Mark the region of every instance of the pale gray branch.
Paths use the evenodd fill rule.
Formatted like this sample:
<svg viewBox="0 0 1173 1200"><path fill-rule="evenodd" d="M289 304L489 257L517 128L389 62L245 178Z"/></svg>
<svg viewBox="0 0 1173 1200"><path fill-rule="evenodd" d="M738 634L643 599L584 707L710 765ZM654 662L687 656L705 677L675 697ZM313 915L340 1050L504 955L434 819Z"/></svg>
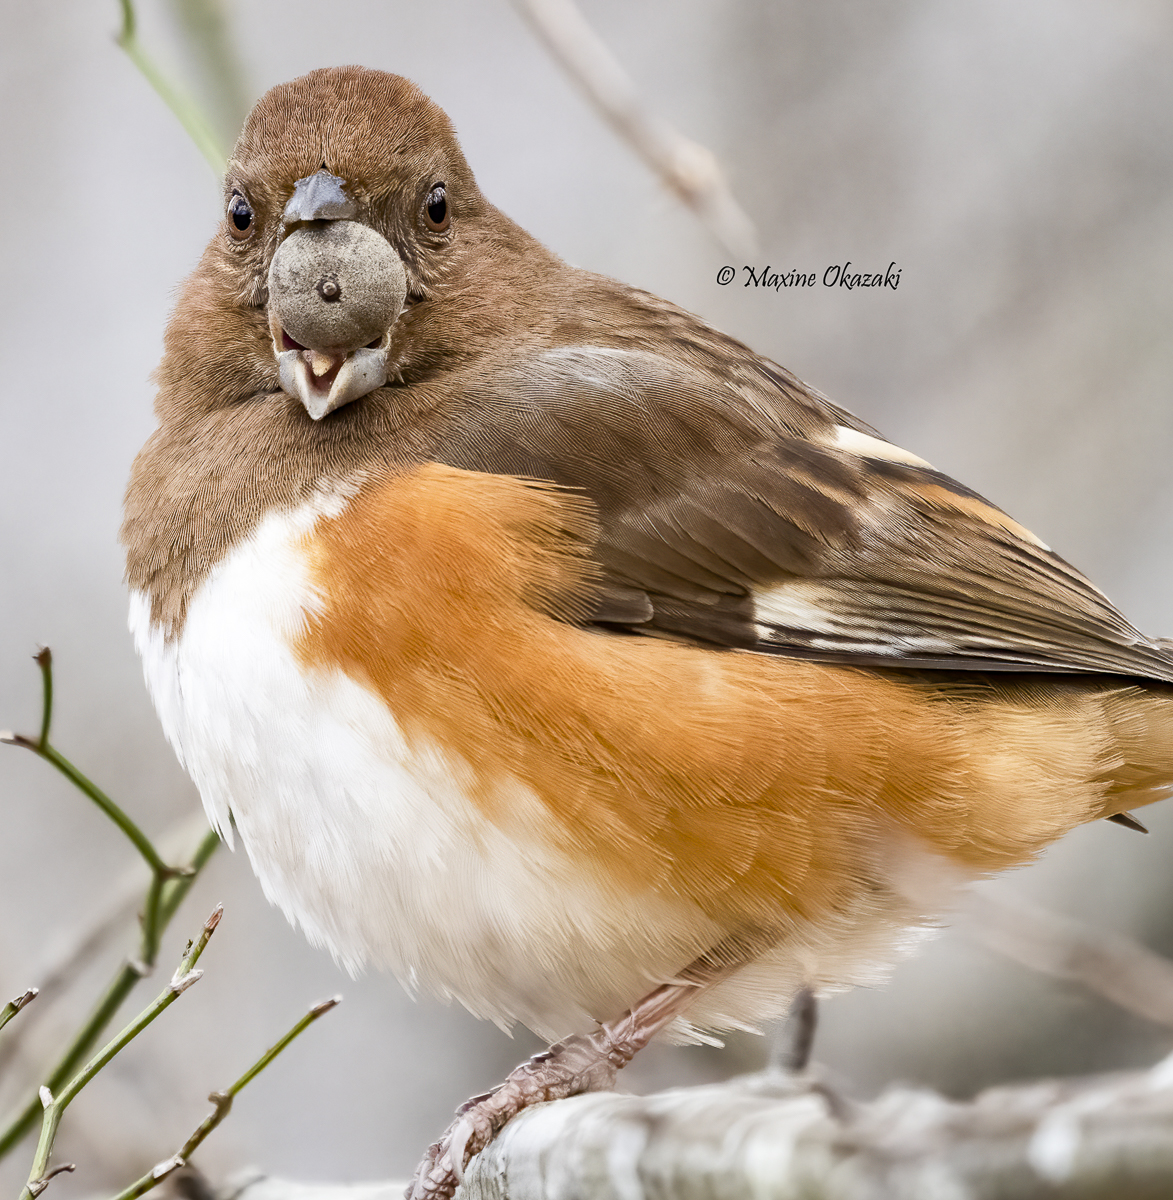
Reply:
<svg viewBox="0 0 1173 1200"><path fill-rule="evenodd" d="M1007 889L973 891L965 905L971 935L988 948L1028 968L1061 979L1075 981L1130 1012L1167 1027L1173 1027L1173 963L1126 935L1096 928L1039 907Z"/></svg>
<svg viewBox="0 0 1173 1200"><path fill-rule="evenodd" d="M489 1147L471 1162L456 1200L816 1200L1068 1200L1112 1200L1173 1195L1173 1056L1147 1071L994 1088L963 1104L923 1090L894 1086L871 1103L858 1105L838 1100L814 1080L770 1074L643 1097L595 1093L535 1107L515 1118ZM220 1193L235 1200L397 1200L400 1184L310 1185L256 1177Z"/></svg>
<svg viewBox="0 0 1173 1200"><path fill-rule="evenodd" d="M699 216L714 237L733 255L746 259L754 256L757 239L753 224L735 198L712 152L678 132L674 127L647 112L632 81L571 0L514 0L515 7L525 17L549 51L614 129L657 174L678 197Z"/></svg>

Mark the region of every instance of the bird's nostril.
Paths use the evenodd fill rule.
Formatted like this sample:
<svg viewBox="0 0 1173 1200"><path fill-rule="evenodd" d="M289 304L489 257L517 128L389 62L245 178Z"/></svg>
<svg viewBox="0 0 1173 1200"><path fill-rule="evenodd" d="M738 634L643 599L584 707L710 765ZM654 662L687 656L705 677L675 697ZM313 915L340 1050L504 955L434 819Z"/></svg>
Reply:
<svg viewBox="0 0 1173 1200"><path fill-rule="evenodd" d="M332 303L342 299L342 289L335 273L329 273L322 276L315 287L319 295L325 302Z"/></svg>

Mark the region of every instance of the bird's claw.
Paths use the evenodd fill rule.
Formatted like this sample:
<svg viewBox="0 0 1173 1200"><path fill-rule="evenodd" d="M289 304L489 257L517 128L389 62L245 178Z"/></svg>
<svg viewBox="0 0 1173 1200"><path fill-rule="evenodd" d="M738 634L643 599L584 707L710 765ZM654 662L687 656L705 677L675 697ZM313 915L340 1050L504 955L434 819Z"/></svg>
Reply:
<svg viewBox="0 0 1173 1200"><path fill-rule="evenodd" d="M449 1134L448 1159L450 1168L458 1183L462 1183L464 1178L464 1165L467 1161L466 1154L469 1143L475 1132L474 1122L469 1116L463 1115L453 1125Z"/></svg>
<svg viewBox="0 0 1173 1200"><path fill-rule="evenodd" d="M474 1103L465 1106L441 1139L429 1147L405 1195L406 1200L449 1200L458 1185L463 1182L465 1167L471 1158L488 1144L509 1118L505 1117L496 1124L477 1111Z"/></svg>
<svg viewBox="0 0 1173 1200"><path fill-rule="evenodd" d="M468 1099L457 1111L457 1118L441 1138L429 1147L405 1195L406 1200L450 1200L464 1176L464 1168L473 1156L485 1148L513 1117L532 1104L564 1098L581 1092L601 1090L612 1086L616 1072L611 1041L605 1028L589 1036L568 1038L518 1066L496 1090Z"/></svg>

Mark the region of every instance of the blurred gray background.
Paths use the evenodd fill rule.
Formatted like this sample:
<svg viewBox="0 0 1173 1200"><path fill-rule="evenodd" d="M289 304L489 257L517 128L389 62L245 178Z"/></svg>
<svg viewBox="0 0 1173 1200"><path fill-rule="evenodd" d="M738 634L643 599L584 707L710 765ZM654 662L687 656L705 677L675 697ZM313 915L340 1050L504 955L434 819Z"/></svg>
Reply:
<svg viewBox="0 0 1173 1200"><path fill-rule="evenodd" d="M762 236L758 263L813 271L849 260L865 271L899 265L899 290L769 292L715 283L729 257L599 120L504 0L251 1L224 7L247 96L317 66L356 62L409 75L449 112L487 196L568 260L668 296L773 357L901 443L987 495L1083 569L1147 632L1173 634L1173 339L1173 9L1158 0L674 0L581 0L584 14L636 81L650 108L714 151ZM158 835L197 810L198 800L157 730L126 629L118 514L130 461L152 427L150 377L177 282L189 272L220 217L218 183L176 122L114 43L117 3L4 2L0 61L2 378L0 404L0 725L36 732L40 681L29 654L47 642L58 658L55 742ZM265 905L242 854L219 853L173 925L157 975L135 994L144 1003L217 900L227 914L203 961L207 977L92 1085L67 1115L56 1158L79 1162L77 1175L52 1184L62 1197L121 1185L176 1148L207 1110L206 1092L228 1083L312 1001L341 990L347 999L246 1091L197 1159L215 1177L250 1162L292 1177L345 1180L405 1175L462 1098L493 1083L533 1046L426 997L413 1003L389 977L348 980ZM1173 1046L1172 1033L994 956L948 928L884 988L831 999L815 1052L845 1088L864 1096L894 1079L921 1081L960 1096L1000 1079L1149 1063ZM122 837L78 794L29 753L0 746L0 998L37 983L58 949L103 910L118 880L140 869ZM1144 811L1150 838L1104 824L1081 830L1009 884L1039 902L1173 953L1173 805ZM0 1068L0 1111L9 1107L135 938L127 926L60 1001L47 994L5 1034L21 1051ZM761 1065L764 1040L737 1036L725 1051L652 1049L626 1073L633 1090L724 1076ZM181 0L142 0L142 40L186 88L208 78ZM202 97L226 124L239 101L229 80ZM0 1188L18 1188L32 1145L0 1165Z"/></svg>

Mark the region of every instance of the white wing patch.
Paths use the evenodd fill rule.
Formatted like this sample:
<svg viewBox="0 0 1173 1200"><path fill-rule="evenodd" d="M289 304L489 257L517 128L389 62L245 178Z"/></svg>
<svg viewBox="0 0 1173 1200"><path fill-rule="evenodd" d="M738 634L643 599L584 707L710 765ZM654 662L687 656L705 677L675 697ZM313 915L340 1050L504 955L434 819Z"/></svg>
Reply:
<svg viewBox="0 0 1173 1200"><path fill-rule="evenodd" d="M834 439L826 443L834 448L864 457L935 470L929 462L895 445L845 426L834 426ZM1029 530L985 501L963 496L949 496L951 506L968 513L989 524L1003 529L1047 552L1052 549Z"/></svg>
<svg viewBox="0 0 1173 1200"><path fill-rule="evenodd" d="M834 439L827 443L836 448L859 456L912 465L932 469L931 464L922 458L891 443L845 426L834 426Z"/></svg>
<svg viewBox="0 0 1173 1200"><path fill-rule="evenodd" d="M754 594L754 617L760 638L765 642L786 640L785 630L797 630L804 634L803 642L812 648L830 651L896 657L909 654L929 655L950 653L955 648L944 639L910 629L894 631L890 622L870 628L862 627L857 613L848 618L838 614L837 588L812 581L794 580Z"/></svg>
<svg viewBox="0 0 1173 1200"><path fill-rule="evenodd" d="M769 636L771 625L827 633L840 633L845 627L836 616L830 602L834 594L833 590L816 583L797 581L784 584L766 591L754 593L755 619L759 624L760 634L764 639Z"/></svg>

